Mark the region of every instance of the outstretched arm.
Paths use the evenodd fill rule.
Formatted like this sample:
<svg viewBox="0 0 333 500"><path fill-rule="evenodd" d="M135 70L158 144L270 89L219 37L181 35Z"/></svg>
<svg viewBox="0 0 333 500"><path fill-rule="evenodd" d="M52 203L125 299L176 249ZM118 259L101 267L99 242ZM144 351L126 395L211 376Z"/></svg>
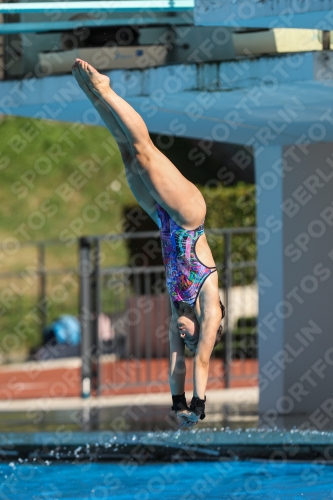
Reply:
<svg viewBox="0 0 333 500"><path fill-rule="evenodd" d="M173 408L179 420L179 427L190 427L196 424L188 420L188 416L191 415L186 404L186 399L184 398L186 373L185 352L185 345L179 334L177 327L177 317L172 317L169 330L170 354L169 380L171 393L173 401Z"/></svg>
<svg viewBox="0 0 333 500"><path fill-rule="evenodd" d="M170 322L169 331L170 354L169 377L170 390L172 395L180 395L184 393L185 387L186 368L185 359L185 346L183 341L180 337L177 328L176 318L172 317Z"/></svg>
<svg viewBox="0 0 333 500"><path fill-rule="evenodd" d="M205 395L208 378L210 357L215 344L216 334L218 328L218 324L215 313L211 315L213 316L205 317L201 325L200 338L198 344L194 360L194 371L193 375L194 393L189 410L190 411L184 411L180 416L183 420L181 427L191 427L199 422L200 419L205 417Z"/></svg>
<svg viewBox="0 0 333 500"><path fill-rule="evenodd" d="M217 273L213 273L205 282L199 294L200 318L199 317L200 329L200 333L194 361L194 396L204 400L207 384L210 358L214 347L217 332L221 322L222 316L218 291L218 277Z"/></svg>
<svg viewBox="0 0 333 500"><path fill-rule="evenodd" d="M193 377L194 391L193 389L194 396L204 400L208 379L210 358L213 350L216 338L216 335L220 322L215 314L220 315L220 308L215 312L217 313L204 318L201 325L200 332L200 336L194 360L194 370Z"/></svg>
<svg viewBox="0 0 333 500"><path fill-rule="evenodd" d="M187 425L194 425L201 419L205 417L205 396L208 379L210 358L215 344L217 333L222 317L218 292L218 280L216 272L211 279L207 280L199 295L200 313L200 334L194 360L194 371L193 375L194 395L191 402L190 409L186 416L187 421Z"/></svg>

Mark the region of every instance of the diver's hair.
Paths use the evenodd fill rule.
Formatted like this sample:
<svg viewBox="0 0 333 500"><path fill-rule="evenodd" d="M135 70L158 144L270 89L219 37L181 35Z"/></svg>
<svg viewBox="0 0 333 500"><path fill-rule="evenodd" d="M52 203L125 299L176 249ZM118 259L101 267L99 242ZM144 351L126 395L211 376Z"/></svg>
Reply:
<svg viewBox="0 0 333 500"><path fill-rule="evenodd" d="M216 347L220 342L221 344L223 333L223 328L221 323L220 325L217 332L214 347ZM219 302L222 314L221 322L225 315L225 307L220 300Z"/></svg>

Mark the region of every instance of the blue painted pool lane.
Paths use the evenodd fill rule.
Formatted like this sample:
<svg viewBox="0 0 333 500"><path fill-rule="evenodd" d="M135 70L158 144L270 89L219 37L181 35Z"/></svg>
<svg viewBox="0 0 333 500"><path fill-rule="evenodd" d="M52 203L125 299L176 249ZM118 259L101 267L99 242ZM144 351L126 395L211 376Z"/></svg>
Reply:
<svg viewBox="0 0 333 500"><path fill-rule="evenodd" d="M202 462L190 463L186 462L158 464L132 464L127 461L118 464L74 463L65 464L49 463L36 465L16 462L0 465L0 477L2 498L19 500L48 498L65 500L80 499L84 500L101 498L125 500L176 499L184 500L188 499L269 500L327 500L333 498L333 466L317 463L296 463L276 462L272 460L268 462L262 461L249 461L245 462L229 461Z"/></svg>

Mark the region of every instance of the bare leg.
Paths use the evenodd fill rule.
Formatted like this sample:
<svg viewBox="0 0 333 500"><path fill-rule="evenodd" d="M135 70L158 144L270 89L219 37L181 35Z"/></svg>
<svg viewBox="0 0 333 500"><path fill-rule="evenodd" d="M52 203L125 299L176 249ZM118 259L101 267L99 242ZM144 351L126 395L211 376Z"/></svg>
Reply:
<svg viewBox="0 0 333 500"><path fill-rule="evenodd" d="M126 176L129 185L135 197L139 203L153 219L157 224L156 202L149 192L138 171L137 163L132 153L131 147L126 135L108 107L104 103L101 99L92 92L84 80L80 72L78 65L74 64L72 70L74 76L80 87L89 99L99 113L105 124L115 139L120 150L125 168Z"/></svg>
<svg viewBox="0 0 333 500"><path fill-rule="evenodd" d="M94 94L99 97L112 112L118 123L125 133L131 146L133 157L137 160L139 167L139 173L148 191L161 206L181 225L187 229L192 229L200 224L205 216L206 206L203 197L197 188L181 174L177 168L154 146L150 138L146 125L138 113L124 100L115 93L110 87L110 81L108 77L99 73L90 65L84 61L78 60L81 75Z"/></svg>

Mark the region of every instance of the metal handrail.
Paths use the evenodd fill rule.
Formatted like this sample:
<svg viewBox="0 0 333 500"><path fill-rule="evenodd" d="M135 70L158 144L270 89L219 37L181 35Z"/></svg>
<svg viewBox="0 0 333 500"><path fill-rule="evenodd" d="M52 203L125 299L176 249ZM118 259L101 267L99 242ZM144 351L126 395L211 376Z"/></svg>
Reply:
<svg viewBox="0 0 333 500"><path fill-rule="evenodd" d="M85 237L86 240L92 242L97 240L102 241L109 241L123 239L136 239L153 237L158 238L159 236L159 229L155 231L144 231L138 232L118 233L120 234L115 233L104 235L89 236ZM217 228L205 229L205 234L211 235L212 234L218 235L231 234L239 234L256 232L256 227L249 226L251 227L225 228ZM42 240L20 241L18 242L20 247L46 245L44 246L54 245L64 245L64 243L57 239L51 239L49 240ZM0 242L0 250L6 250L8 243ZM77 237L76 242L80 239Z"/></svg>
<svg viewBox="0 0 333 500"><path fill-rule="evenodd" d="M100 307L100 301L99 279L101 275L107 275L100 266L100 242L117 239L125 239L159 237L159 230L116 234L80 238L79 252L80 256L79 269L85 270L80 276L80 317L82 328L82 367L82 397L89 397L94 389L100 394L100 389L95 380L100 380L100 364L98 350L92 357L93 346L98 344L98 339L96 321ZM243 267L241 263L232 263L232 235L256 232L256 228L251 227L245 228L219 228L207 230L207 234L219 235L223 236L225 249L223 266L224 278L224 301L226 309L228 311L232 284L232 269ZM232 334L228 313L227 313L224 320L225 340L224 367L224 377L225 387L230 387L232 355ZM127 266L117 271L126 274L126 270L134 274L144 274L153 272L151 267L141 267L131 268ZM98 377L93 377L93 363ZM249 267L255 267L255 263L250 260ZM165 266L160 266L162 272ZM89 322L89 317L94 319ZM95 338L95 344L91 342Z"/></svg>
<svg viewBox="0 0 333 500"><path fill-rule="evenodd" d="M132 232L117 234L99 235L95 236L87 237L87 240L92 241L94 240L105 241L123 239L136 239L154 237L158 238L160 233L158 229L155 231L148 231L136 232L130 233ZM251 233L256 231L256 227L241 227L237 228L217 228L205 229L205 235L215 235L236 234Z"/></svg>
<svg viewBox="0 0 333 500"><path fill-rule="evenodd" d="M121 267L100 268L100 275L103 276L103 275L118 274L122 273L125 274L133 274L131 275L140 274L149 274L153 272L165 272L165 268L162 264L162 266L137 267L131 267L127 266Z"/></svg>
<svg viewBox="0 0 333 500"><path fill-rule="evenodd" d="M167 17L163 16L155 17L145 17L133 16L126 18L75 20L71 21L47 22L30 22L0 24L0 34L38 33L49 32L59 32L78 29L84 27L90 27L129 26L152 26L159 25L157 26L180 25L193 25L193 17L188 14L186 16L178 17L173 16Z"/></svg>
<svg viewBox="0 0 333 500"><path fill-rule="evenodd" d="M101 241L107 246L109 241L148 238L159 239L159 229L151 231L133 232L82 237L76 239L79 244L79 257L78 266L55 269L46 267L46 249L53 245L57 248L65 243L57 239L45 241L28 241L20 242L9 238L0 244L0 248L10 250L13 245L22 243L23 247L35 247L38 252L38 258L33 261L34 269L30 266L22 270L0 273L0 279L11 277L37 279L28 285L38 285L38 303L34 308L40 316L39 323L41 330L46 326L49 316L47 307L51 312L52 296L49 292L49 288L54 282L48 278L53 275L60 275L68 273L75 274L75 286L79 285L80 295L80 303L79 312L82 330L82 395L87 398L95 389L99 394L101 390L101 374L100 357L102 350L98 336L98 319L102 310L102 291L104 292L103 301L109 300L109 290L118 315L119 309L119 298L116 299L118 282L125 282L125 295L121 295L121 302L128 297L128 291L133 286L134 296L140 291L147 295L158 290L151 287L157 283L164 282L164 266L160 264L147 267L130 266L126 264L122 266L111 266L106 263L102 268L101 249ZM215 236L224 248L224 261L217 263L223 290L223 299L228 311L232 303L233 271L237 269L255 269L257 263L251 260L244 262L233 262L232 245L232 239L234 235L256 234L256 227L241 227L237 228L215 228L206 230L207 235ZM231 370L233 355L233 327L227 312L224 322L225 341L224 345L223 376L226 388L230 386L231 380L234 376ZM150 344L151 340L149 326L153 320L149 317L147 332L147 357L151 358ZM19 286L13 279L11 283L6 283L6 289L10 292L12 285L15 293L20 297ZM148 378L150 381L150 367L147 363ZM10 311L10 306L6 306L6 310ZM164 293L164 285L160 290Z"/></svg>
<svg viewBox="0 0 333 500"><path fill-rule="evenodd" d="M194 9L194 0L133 0L117 1L111 0L109 1L93 1L71 2L58 2L4 3L0 4L0 13L7 14L19 14L52 12L55 13L67 12L65 13L74 12L108 11L115 12L134 12L146 9L152 12L158 12L162 11L169 12L182 12Z"/></svg>

